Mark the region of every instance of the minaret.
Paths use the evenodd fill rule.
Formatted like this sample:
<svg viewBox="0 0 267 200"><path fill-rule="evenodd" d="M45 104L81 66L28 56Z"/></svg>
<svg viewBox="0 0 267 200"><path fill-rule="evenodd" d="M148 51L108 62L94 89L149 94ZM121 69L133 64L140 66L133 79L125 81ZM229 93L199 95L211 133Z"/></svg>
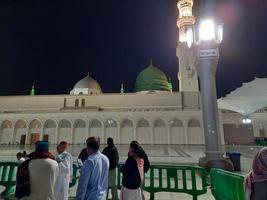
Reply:
<svg viewBox="0 0 267 200"><path fill-rule="evenodd" d="M120 92L122 94L124 94L124 85L125 84L121 83L121 87Z"/></svg>
<svg viewBox="0 0 267 200"><path fill-rule="evenodd" d="M186 42L186 35L187 27L193 26L195 22L195 18L192 13L193 1L194 0L179 0L177 6L179 10L179 19L178 17L177 25L179 29L179 37L176 54L179 60L179 71L178 75L179 85L179 91L182 92L199 92L198 77L195 64L195 55L193 49L189 48Z"/></svg>
<svg viewBox="0 0 267 200"><path fill-rule="evenodd" d="M171 78L169 76L168 83L170 90L171 94L173 92L173 88Z"/></svg>
<svg viewBox="0 0 267 200"><path fill-rule="evenodd" d="M35 91L34 86L33 84L32 87L30 95L33 96L35 95Z"/></svg>

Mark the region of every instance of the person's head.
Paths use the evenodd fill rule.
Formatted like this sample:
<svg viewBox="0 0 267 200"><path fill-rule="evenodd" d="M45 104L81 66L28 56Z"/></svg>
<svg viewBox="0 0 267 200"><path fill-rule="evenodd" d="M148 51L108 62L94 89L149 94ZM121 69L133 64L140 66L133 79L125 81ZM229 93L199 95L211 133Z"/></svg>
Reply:
<svg viewBox="0 0 267 200"><path fill-rule="evenodd" d="M63 152L67 149L68 145L69 144L65 141L61 141L57 146L57 151L59 154Z"/></svg>
<svg viewBox="0 0 267 200"><path fill-rule="evenodd" d="M140 158L144 158L144 155L145 153L141 146L138 146L135 150L134 148L133 155L134 156L136 156Z"/></svg>
<svg viewBox="0 0 267 200"><path fill-rule="evenodd" d="M96 137L90 137L86 140L87 148L88 155L90 155L98 151L99 149L99 143Z"/></svg>
<svg viewBox="0 0 267 200"><path fill-rule="evenodd" d="M18 152L16 156L17 158L17 160L19 160L23 157L23 153L19 152Z"/></svg>
<svg viewBox="0 0 267 200"><path fill-rule="evenodd" d="M114 145L113 138L109 137L107 139L107 145L110 147Z"/></svg>
<svg viewBox="0 0 267 200"><path fill-rule="evenodd" d="M133 141L130 143L129 150L129 154L130 156L133 152L134 151L140 147L140 145L138 141Z"/></svg>
<svg viewBox="0 0 267 200"><path fill-rule="evenodd" d="M47 141L38 141L35 143L36 147L35 152L48 152L49 148L48 149L49 145Z"/></svg>
<svg viewBox="0 0 267 200"><path fill-rule="evenodd" d="M254 174L267 174L267 147L265 147L261 149L256 155L253 161L252 168L254 172Z"/></svg>

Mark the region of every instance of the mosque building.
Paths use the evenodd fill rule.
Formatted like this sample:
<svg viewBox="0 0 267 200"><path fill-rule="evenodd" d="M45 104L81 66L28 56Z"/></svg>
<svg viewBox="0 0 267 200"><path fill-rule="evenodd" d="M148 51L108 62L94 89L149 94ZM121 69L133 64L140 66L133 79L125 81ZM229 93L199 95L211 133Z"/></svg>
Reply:
<svg viewBox="0 0 267 200"><path fill-rule="evenodd" d="M32 144L38 140L47 140L51 144L55 144L64 139L72 144L83 144L88 136L97 136L101 138L101 143L105 143L107 137L113 137L115 144L128 144L133 140L137 140L142 144L204 144L204 134L200 95L197 72L195 64L195 58L192 51L185 43L185 35L186 27L195 24L195 19L192 13L193 0L178 0L179 13L178 26L180 31L176 54L179 60L179 91L173 91L171 82L164 73L152 61L144 70L140 72L136 79L135 87L132 93L125 93L122 83L120 93L103 93L101 85L88 74L76 83L68 95L36 95L33 87L30 95L24 96L0 96L0 144ZM221 134L221 143L228 143L237 142L249 143L253 142L254 136L265 135L267 116L265 112L257 118L258 128L253 129L254 121L250 124L242 124L243 115L223 108L219 114ZM237 140L243 133L244 139ZM229 132L234 132L233 137Z"/></svg>

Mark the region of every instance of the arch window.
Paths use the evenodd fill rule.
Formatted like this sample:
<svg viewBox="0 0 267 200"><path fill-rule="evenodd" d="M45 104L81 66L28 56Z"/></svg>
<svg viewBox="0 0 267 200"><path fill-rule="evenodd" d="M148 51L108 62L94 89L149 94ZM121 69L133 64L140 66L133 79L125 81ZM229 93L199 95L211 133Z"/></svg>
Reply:
<svg viewBox="0 0 267 200"><path fill-rule="evenodd" d="M164 121L161 119L159 119L154 122L154 127L165 127L166 126Z"/></svg>
<svg viewBox="0 0 267 200"><path fill-rule="evenodd" d="M35 119L32 121L31 120L30 126L29 124L30 129L39 128L41 128L41 122Z"/></svg>
<svg viewBox="0 0 267 200"><path fill-rule="evenodd" d="M105 127L117 127L117 122L116 121L112 119L108 119L105 123Z"/></svg>
<svg viewBox="0 0 267 200"><path fill-rule="evenodd" d="M90 123L90 127L93 128L98 128L102 127L102 125L100 121L96 119L92 120Z"/></svg>
<svg viewBox="0 0 267 200"><path fill-rule="evenodd" d="M63 119L59 124L59 128L71 128L71 122L67 121L69 120Z"/></svg>
<svg viewBox="0 0 267 200"><path fill-rule="evenodd" d="M86 126L86 122L80 119L78 119L74 124L74 128L85 128Z"/></svg>
<svg viewBox="0 0 267 200"><path fill-rule="evenodd" d="M177 119L173 119L170 124L171 124L171 127L183 127L183 124L181 120Z"/></svg>
<svg viewBox="0 0 267 200"><path fill-rule="evenodd" d="M75 102L75 107L78 107L79 105L79 99L76 99Z"/></svg>
<svg viewBox="0 0 267 200"><path fill-rule="evenodd" d="M199 121L195 119L191 119L188 123L188 127L200 127L200 122Z"/></svg>
<svg viewBox="0 0 267 200"><path fill-rule="evenodd" d="M149 127L149 122L147 120L143 119L142 119L138 122L137 127Z"/></svg>
<svg viewBox="0 0 267 200"><path fill-rule="evenodd" d="M52 120L48 119L50 120L47 120L44 124L44 128L55 128L56 127L56 123Z"/></svg>
<svg viewBox="0 0 267 200"><path fill-rule="evenodd" d="M82 99L81 106L84 107L85 105L85 99Z"/></svg>
<svg viewBox="0 0 267 200"><path fill-rule="evenodd" d="M6 120L2 123L1 128L4 129L9 129L13 127L12 124L12 122L8 120Z"/></svg>
<svg viewBox="0 0 267 200"><path fill-rule="evenodd" d="M121 125L122 128L129 127L133 127L133 122L131 120L127 119L123 120L123 121Z"/></svg>
<svg viewBox="0 0 267 200"><path fill-rule="evenodd" d="M15 125L15 127L16 129L21 128L27 128L26 122L22 120L18 120Z"/></svg>

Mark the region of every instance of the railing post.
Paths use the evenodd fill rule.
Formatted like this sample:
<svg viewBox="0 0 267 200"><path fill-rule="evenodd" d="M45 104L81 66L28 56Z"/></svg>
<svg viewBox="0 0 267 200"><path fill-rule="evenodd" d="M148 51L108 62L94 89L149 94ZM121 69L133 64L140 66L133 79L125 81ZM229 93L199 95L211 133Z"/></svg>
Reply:
<svg viewBox="0 0 267 200"><path fill-rule="evenodd" d="M150 200L154 200L154 169L151 165L150 170Z"/></svg>
<svg viewBox="0 0 267 200"><path fill-rule="evenodd" d="M193 195L193 200L197 200L198 198L198 196Z"/></svg>

